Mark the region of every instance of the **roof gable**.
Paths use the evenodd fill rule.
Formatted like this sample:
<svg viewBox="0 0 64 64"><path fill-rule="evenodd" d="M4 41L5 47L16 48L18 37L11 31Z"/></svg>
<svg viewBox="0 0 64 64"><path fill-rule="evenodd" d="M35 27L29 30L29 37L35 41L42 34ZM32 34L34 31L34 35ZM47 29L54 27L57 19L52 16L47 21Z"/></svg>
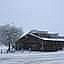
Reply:
<svg viewBox="0 0 64 64"><path fill-rule="evenodd" d="M64 41L64 38L60 38L59 39L58 34L50 34L49 32L50 36L51 37L47 37L49 36L47 32L45 33L43 32L42 38L39 34L38 36L37 34L38 33L40 32L27 32L25 33L18 38L20 39L27 35L28 34L35 37L41 39L42 40L46 40L59 41ZM37 33L36 34L35 34L33 33ZM42 34L42 33L41 32L41 34Z"/></svg>

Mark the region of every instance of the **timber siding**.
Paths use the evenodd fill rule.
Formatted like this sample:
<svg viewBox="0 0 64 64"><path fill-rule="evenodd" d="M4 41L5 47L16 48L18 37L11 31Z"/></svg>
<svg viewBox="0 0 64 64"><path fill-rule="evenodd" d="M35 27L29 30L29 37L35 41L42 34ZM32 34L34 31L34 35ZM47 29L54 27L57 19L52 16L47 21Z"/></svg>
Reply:
<svg viewBox="0 0 64 64"><path fill-rule="evenodd" d="M49 35L47 32L42 33L44 32L39 33L41 32L36 33L38 32L32 33L34 32L29 32L25 34L20 37L16 42L16 48L15 46L16 50L21 50L22 48L28 50L29 50L30 47L32 49L30 50L37 51L53 51L62 50L64 47L64 38L63 38L59 36L58 35L58 34L50 34L50 36ZM51 36L52 35L52 38ZM60 38L59 39L59 37L60 37Z"/></svg>

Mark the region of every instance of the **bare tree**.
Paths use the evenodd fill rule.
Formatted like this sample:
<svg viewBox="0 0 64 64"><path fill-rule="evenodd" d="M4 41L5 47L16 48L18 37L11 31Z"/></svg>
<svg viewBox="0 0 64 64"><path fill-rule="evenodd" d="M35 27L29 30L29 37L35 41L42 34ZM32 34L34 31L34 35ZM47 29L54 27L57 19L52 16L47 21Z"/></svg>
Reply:
<svg viewBox="0 0 64 64"><path fill-rule="evenodd" d="M9 46L9 51L10 49L10 44L13 48L14 47L16 39L21 36L23 32L22 29L21 27L21 29L16 27L17 26L13 26L8 24L6 25L0 26L0 42L4 44Z"/></svg>

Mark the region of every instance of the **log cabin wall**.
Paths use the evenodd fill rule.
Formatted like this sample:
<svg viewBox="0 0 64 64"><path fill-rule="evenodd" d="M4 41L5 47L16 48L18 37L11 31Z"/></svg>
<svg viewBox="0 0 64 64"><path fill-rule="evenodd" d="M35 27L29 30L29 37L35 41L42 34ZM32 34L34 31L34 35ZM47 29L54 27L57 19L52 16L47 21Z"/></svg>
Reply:
<svg viewBox="0 0 64 64"><path fill-rule="evenodd" d="M36 50L36 51L40 50L41 44L41 40L39 38L35 38L35 37L29 35L27 39L23 41L25 42L23 42L24 44L24 49L28 49L31 48L31 50Z"/></svg>
<svg viewBox="0 0 64 64"><path fill-rule="evenodd" d="M32 49L30 50L41 51L53 51L62 50L64 47L64 41L58 41L46 40L40 39L35 37L28 34L22 38L19 39L16 43L16 48L15 46L16 50L21 50L23 47L23 49L27 49L27 51L30 47Z"/></svg>
<svg viewBox="0 0 64 64"><path fill-rule="evenodd" d="M43 44L44 51L53 51L62 50L64 47L64 42L62 41L47 41L45 40Z"/></svg>
<svg viewBox="0 0 64 64"><path fill-rule="evenodd" d="M16 49L19 50L22 48L29 50L27 49L31 48L31 50L34 50L39 51L42 46L42 40L41 40L38 38L34 37L30 35L29 35L25 36L25 37L21 39L16 42Z"/></svg>
<svg viewBox="0 0 64 64"><path fill-rule="evenodd" d="M44 43L43 48L44 46L44 51L56 51L56 42L54 41L46 41L45 39Z"/></svg>

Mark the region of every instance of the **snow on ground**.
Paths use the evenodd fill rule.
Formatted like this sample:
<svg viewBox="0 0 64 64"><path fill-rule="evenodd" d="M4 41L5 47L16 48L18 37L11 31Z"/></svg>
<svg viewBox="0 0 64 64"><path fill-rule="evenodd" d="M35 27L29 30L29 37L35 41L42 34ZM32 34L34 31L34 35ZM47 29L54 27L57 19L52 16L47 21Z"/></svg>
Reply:
<svg viewBox="0 0 64 64"><path fill-rule="evenodd" d="M8 49L8 46L6 46L2 44L0 45L0 49Z"/></svg>
<svg viewBox="0 0 64 64"><path fill-rule="evenodd" d="M56 63L60 64L64 64L64 51L52 52L32 52L24 51L24 53L22 52L18 52L5 54L0 54L0 64L58 64Z"/></svg>

